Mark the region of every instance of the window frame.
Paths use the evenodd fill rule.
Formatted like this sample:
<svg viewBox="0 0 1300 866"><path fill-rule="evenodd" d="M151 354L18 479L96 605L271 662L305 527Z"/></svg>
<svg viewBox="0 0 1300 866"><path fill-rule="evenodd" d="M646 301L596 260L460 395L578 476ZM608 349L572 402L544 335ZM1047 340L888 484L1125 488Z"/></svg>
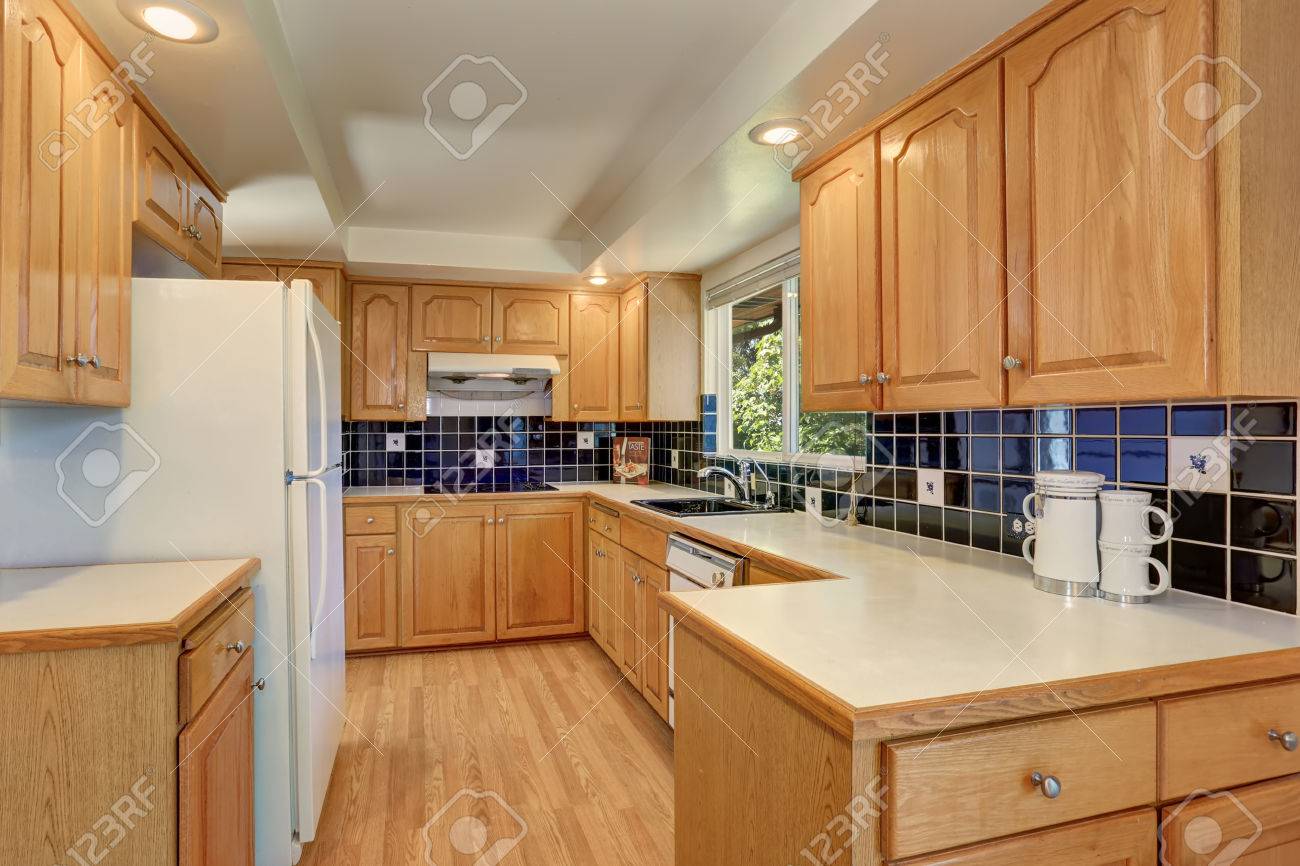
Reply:
<svg viewBox="0 0 1300 866"><path fill-rule="evenodd" d="M765 286L744 297L707 311L706 334L716 368L718 412L717 449L718 456L769 462L784 462L815 465L825 468L863 470L867 464L865 455L847 455L804 452L797 450L800 394L799 339L799 303L800 277L793 276L777 283ZM782 404L783 450L779 452L757 451L737 448L733 446L731 349L732 333L732 305L778 286L782 289L783 400Z"/></svg>

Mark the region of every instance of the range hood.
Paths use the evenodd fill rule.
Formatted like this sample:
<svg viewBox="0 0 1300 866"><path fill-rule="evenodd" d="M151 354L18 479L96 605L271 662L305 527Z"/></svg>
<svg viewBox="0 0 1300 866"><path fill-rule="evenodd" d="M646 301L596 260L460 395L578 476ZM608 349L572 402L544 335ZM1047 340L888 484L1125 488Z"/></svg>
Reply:
<svg viewBox="0 0 1300 866"><path fill-rule="evenodd" d="M560 374L558 357L551 355L528 355L457 353L429 353L428 388L430 392L464 400L491 400L514 399L544 393L553 376Z"/></svg>

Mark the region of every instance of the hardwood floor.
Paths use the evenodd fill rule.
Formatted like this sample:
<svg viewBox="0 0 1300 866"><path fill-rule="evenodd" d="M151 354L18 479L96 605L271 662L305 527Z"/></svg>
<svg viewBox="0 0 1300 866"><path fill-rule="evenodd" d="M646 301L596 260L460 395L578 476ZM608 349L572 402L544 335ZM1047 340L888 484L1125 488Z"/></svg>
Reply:
<svg viewBox="0 0 1300 866"><path fill-rule="evenodd" d="M346 714L356 724L345 727L317 839L305 848L302 866L400 866L469 866L477 861L515 866L669 866L673 859L673 778L672 733L591 640L581 640L349 659Z"/></svg>

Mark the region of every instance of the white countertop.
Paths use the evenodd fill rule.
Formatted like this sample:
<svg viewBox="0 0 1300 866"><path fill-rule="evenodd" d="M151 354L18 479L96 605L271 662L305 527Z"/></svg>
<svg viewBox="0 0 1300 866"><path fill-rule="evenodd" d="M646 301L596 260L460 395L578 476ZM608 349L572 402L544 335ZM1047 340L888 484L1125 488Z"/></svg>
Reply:
<svg viewBox="0 0 1300 866"><path fill-rule="evenodd" d="M112 627L172 622L250 561L246 559L215 560L14 569L0 569L0 634Z"/></svg>
<svg viewBox="0 0 1300 866"><path fill-rule="evenodd" d="M862 526L826 526L805 513L668 518L685 528L697 527L727 540L742 553L755 549L848 578L674 594L718 625L851 706L862 710L902 703L1276 650L1300 647L1300 618L1174 590L1145 605L1123 606L1095 599L1066 599L1033 589L1031 567L1019 558ZM594 493L616 501L704 494L668 485L558 484L563 491Z"/></svg>

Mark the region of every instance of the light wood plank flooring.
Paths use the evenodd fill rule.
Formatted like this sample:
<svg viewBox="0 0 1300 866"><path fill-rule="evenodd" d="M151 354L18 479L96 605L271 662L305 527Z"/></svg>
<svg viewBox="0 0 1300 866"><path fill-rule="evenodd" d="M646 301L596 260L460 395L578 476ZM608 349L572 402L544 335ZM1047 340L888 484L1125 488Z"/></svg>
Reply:
<svg viewBox="0 0 1300 866"><path fill-rule="evenodd" d="M583 640L349 659L346 713L356 726L346 726L328 792L318 838L306 847L303 866L398 866L404 864L467 866L478 861L518 866L670 866L673 859L673 773L671 729L651 710L592 641Z"/></svg>

